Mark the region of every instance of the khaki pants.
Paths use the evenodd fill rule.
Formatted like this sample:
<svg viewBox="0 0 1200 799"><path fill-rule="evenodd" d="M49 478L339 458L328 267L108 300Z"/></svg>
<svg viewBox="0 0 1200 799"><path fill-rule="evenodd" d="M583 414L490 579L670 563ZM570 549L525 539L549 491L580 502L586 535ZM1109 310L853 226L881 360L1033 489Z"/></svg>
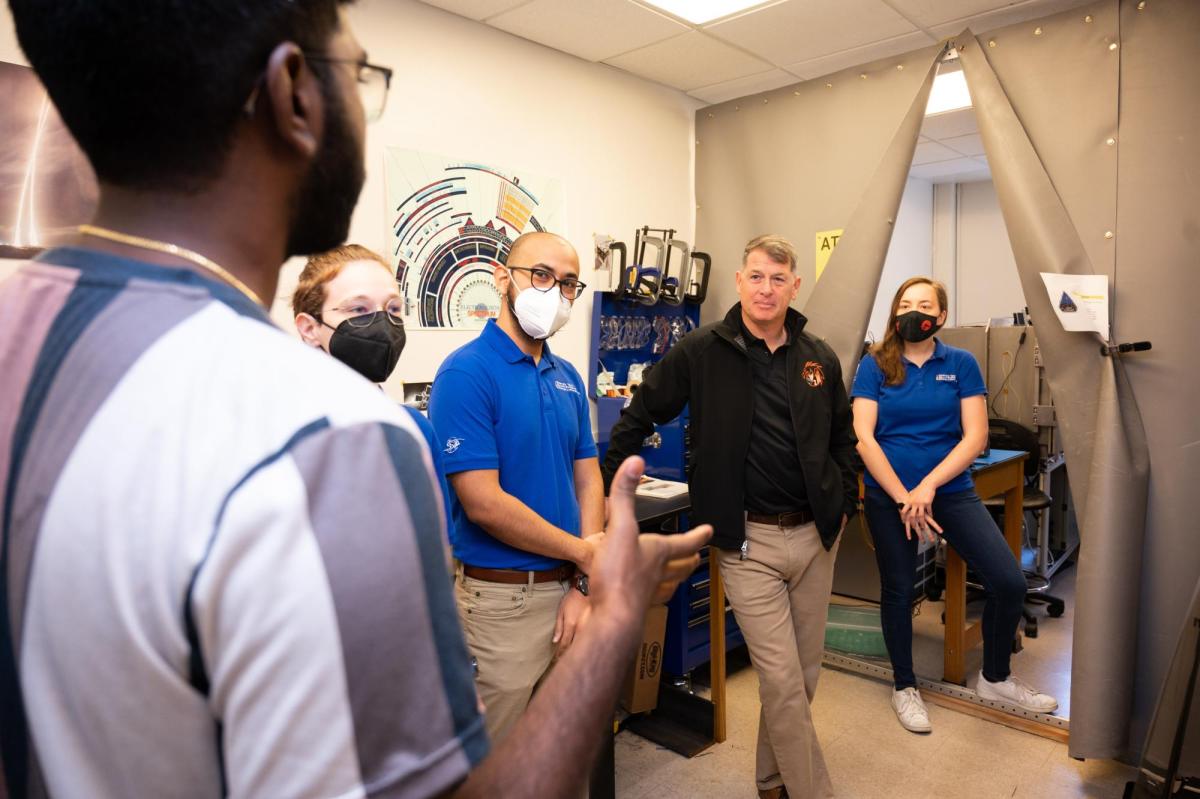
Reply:
<svg viewBox="0 0 1200 799"><path fill-rule="evenodd" d="M837 543L830 552L824 549L814 524L783 528L766 524L746 523L747 559L741 560L738 551L717 550L725 591L748 647L751 660L759 678L761 704L756 763L756 783L763 790L785 785L791 797L813 799L832 796L832 786L813 726L810 708L821 667L825 628Z"/></svg>
<svg viewBox="0 0 1200 799"><path fill-rule="evenodd" d="M485 708L485 725L493 746L500 741L525 710L535 690L552 665L555 646L552 641L559 606L569 586L566 582L503 584L477 580L463 575L460 569L456 587L458 611L469 651L477 665L477 690Z"/></svg>

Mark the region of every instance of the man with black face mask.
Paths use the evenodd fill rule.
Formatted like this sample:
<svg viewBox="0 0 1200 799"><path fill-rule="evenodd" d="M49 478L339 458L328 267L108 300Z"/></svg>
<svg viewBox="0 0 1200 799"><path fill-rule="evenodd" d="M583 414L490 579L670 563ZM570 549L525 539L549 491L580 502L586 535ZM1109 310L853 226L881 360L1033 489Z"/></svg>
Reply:
<svg viewBox="0 0 1200 799"><path fill-rule="evenodd" d="M383 384L394 370L406 343L404 320L404 303L391 269L379 255L360 245L351 244L342 246L310 258L302 272L292 298L292 305L297 331L305 343L325 351L373 383Z"/></svg>
<svg viewBox="0 0 1200 799"><path fill-rule="evenodd" d="M430 415L442 446L442 457L453 491L450 535L456 559L461 562L457 593L461 620L478 667L478 684L491 740L501 742L523 710L556 656L566 651L588 609L586 574L590 573L595 551L587 536L602 530L604 515L603 487L591 428L585 383L571 364L550 352L546 340L566 322L572 305L583 289L576 252L566 239L538 231L520 236L493 277L503 299L499 319L488 322L479 338L450 355L439 370L431 393Z"/></svg>
<svg viewBox="0 0 1200 799"><path fill-rule="evenodd" d="M310 258L301 273L291 301L295 324L302 341L331 355L373 383L383 384L395 369L405 345L404 306L392 268L376 253L358 244L347 244ZM447 518L450 514L449 493L432 424L419 410L402 406L419 428L429 447L442 494Z"/></svg>
<svg viewBox="0 0 1200 799"><path fill-rule="evenodd" d="M341 243L362 182L365 117L381 112L391 70L370 64L337 0L232 0L136 4L118 0L9 0L20 46L97 174L101 193L95 218L0 283L0 796L104 799L235 796L567 796L581 786L659 581L669 589L693 568L706 534L639 538L631 504L641 462L628 463L602 553L593 559L593 620L535 700L510 743L490 756L468 654L457 620L430 453L414 420L353 372L282 333L266 316L284 259ZM376 376L387 373L399 352L398 333L342 304L343 320L321 310L331 349Z"/></svg>

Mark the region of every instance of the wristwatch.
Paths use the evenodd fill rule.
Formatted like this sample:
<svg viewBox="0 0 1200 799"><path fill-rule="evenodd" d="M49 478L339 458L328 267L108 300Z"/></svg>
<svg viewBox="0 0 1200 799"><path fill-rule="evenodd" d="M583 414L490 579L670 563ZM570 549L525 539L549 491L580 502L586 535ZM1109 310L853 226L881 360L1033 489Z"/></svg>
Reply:
<svg viewBox="0 0 1200 799"><path fill-rule="evenodd" d="M586 597L589 595L589 586L588 575L580 572L575 575L573 583L573 587Z"/></svg>

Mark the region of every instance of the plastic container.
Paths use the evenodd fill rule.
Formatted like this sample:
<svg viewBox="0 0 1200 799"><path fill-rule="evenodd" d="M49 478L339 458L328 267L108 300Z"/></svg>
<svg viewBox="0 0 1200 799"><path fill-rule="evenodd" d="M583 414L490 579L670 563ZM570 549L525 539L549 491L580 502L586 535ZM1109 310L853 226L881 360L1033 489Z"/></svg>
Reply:
<svg viewBox="0 0 1200 799"><path fill-rule="evenodd" d="M882 633L879 608L870 606L856 606L829 604L824 647L845 653L870 657L887 658L887 652Z"/></svg>

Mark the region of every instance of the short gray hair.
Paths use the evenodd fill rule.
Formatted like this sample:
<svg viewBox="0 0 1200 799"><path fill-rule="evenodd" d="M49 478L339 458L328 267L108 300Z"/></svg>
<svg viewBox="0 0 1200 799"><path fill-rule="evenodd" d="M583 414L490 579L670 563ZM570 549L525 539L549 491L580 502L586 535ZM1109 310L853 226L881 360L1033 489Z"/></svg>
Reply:
<svg viewBox="0 0 1200 799"><path fill-rule="evenodd" d="M751 239L744 248L742 261L743 267L750 253L756 250L762 250L773 261L780 263L786 263L791 271L795 271L797 264L797 256L795 248L790 241L781 236L772 234L764 234Z"/></svg>

